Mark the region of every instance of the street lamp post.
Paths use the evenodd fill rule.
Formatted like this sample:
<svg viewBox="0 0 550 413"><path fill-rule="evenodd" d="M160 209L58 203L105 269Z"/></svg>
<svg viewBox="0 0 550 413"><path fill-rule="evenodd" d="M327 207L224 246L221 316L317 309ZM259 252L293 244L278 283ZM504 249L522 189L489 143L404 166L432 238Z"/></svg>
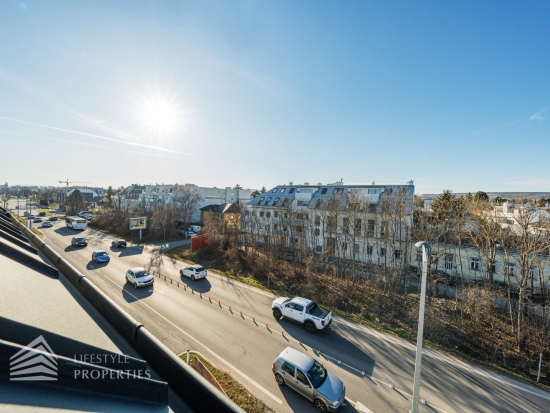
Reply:
<svg viewBox="0 0 550 413"><path fill-rule="evenodd" d="M425 241L420 241L415 244L416 248L422 248L422 267L421 290L418 325L417 342L414 378L413 391L412 408L411 413L418 413L418 403L420 387L421 370L422 350L423 337L424 317L426 290L427 279L428 259L426 250L431 249L431 245Z"/></svg>

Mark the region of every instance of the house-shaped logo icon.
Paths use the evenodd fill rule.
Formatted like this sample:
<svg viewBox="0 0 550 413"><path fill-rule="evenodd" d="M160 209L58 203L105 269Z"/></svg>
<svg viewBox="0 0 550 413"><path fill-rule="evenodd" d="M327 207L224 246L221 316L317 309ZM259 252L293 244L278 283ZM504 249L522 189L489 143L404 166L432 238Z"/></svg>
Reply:
<svg viewBox="0 0 550 413"><path fill-rule="evenodd" d="M42 335L41 335L10 358L10 380L29 381L53 381L57 380L57 360L52 350Z"/></svg>

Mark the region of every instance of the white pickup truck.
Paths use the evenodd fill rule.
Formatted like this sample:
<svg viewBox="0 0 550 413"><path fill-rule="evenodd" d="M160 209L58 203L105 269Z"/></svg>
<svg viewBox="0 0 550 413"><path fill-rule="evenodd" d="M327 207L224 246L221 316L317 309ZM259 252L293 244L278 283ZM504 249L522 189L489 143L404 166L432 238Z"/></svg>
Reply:
<svg viewBox="0 0 550 413"><path fill-rule="evenodd" d="M285 297L279 297L273 301L272 308L273 316L277 319L283 317L304 325L305 330L310 333L314 333L316 330L320 330L328 328L332 320L332 314L331 312L316 305L313 301L300 297L296 297L292 299Z"/></svg>

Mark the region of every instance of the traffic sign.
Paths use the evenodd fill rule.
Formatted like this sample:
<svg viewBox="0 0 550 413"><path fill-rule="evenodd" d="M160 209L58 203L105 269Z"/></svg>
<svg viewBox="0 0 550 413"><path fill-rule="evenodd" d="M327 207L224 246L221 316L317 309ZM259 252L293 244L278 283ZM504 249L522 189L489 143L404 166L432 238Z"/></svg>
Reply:
<svg viewBox="0 0 550 413"><path fill-rule="evenodd" d="M19 209L19 205L18 206L17 204L16 209Z"/></svg>

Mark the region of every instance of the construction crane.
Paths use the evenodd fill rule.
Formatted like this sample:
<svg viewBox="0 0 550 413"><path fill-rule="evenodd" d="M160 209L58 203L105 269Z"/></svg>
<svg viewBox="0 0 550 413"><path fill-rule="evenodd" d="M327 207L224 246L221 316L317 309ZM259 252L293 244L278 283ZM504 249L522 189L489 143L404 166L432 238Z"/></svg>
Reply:
<svg viewBox="0 0 550 413"><path fill-rule="evenodd" d="M81 183L91 183L89 182L80 182L70 181L67 179L64 181L57 181L60 183L66 183L67 188L70 185L68 184Z"/></svg>

